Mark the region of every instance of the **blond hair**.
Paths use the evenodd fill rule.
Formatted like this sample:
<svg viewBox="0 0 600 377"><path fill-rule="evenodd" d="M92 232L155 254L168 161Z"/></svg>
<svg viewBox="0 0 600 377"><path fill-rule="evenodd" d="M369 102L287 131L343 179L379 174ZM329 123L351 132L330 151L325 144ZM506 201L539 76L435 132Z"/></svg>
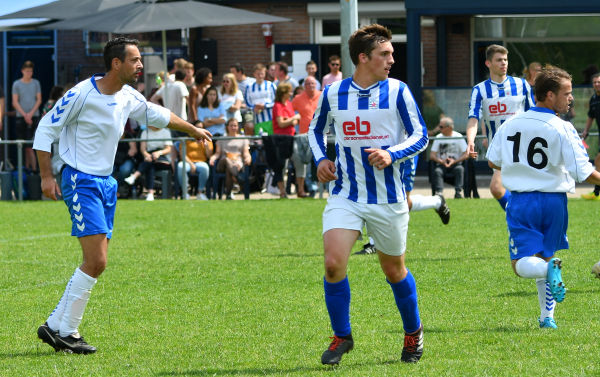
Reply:
<svg viewBox="0 0 600 377"><path fill-rule="evenodd" d="M234 74L230 73L227 73L223 75L223 82L226 78L227 79L231 82L230 90L229 94L226 90L224 85L221 86L221 93L222 95L227 94L234 95L236 94L238 90L238 86L237 81Z"/></svg>

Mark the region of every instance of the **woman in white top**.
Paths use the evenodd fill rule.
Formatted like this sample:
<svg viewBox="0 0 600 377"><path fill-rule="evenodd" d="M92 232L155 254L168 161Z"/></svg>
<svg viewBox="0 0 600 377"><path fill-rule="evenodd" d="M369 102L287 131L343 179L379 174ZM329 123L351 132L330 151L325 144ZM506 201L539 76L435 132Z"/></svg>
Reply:
<svg viewBox="0 0 600 377"><path fill-rule="evenodd" d="M234 118L239 122L243 121L242 120L240 108L242 107L243 101L243 95L238 88L237 80L233 74L229 73L223 75L222 85L220 90L221 100L225 109L227 110L226 116L226 120Z"/></svg>

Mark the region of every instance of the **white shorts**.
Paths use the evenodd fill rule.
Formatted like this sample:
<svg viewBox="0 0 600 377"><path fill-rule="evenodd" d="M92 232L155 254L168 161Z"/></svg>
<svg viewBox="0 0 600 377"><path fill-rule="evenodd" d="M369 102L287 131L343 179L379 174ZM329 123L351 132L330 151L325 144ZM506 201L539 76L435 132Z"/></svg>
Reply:
<svg viewBox="0 0 600 377"><path fill-rule="evenodd" d="M376 249L388 255L397 256L404 255L406 248L406 240L409 218L409 209L406 201L390 204L375 204L357 203L336 195L332 195L328 199L323 215L323 233L336 228L355 230L361 232L366 223L368 235L373 238Z"/></svg>

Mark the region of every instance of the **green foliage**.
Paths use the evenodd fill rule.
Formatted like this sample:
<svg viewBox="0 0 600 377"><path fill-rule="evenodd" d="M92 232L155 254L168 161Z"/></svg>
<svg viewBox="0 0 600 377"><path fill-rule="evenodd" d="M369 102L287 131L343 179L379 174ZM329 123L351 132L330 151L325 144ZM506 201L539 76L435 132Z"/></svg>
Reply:
<svg viewBox="0 0 600 377"><path fill-rule="evenodd" d="M119 201L114 234L109 250L109 265L95 287L79 331L100 351L86 356L57 353L36 338L36 331L56 304L81 256L77 240L71 237L67 211L63 203L0 203L3 222L0 232L0 319L0 376L323 376L333 372L320 364L320 356L328 344L331 331L323 297L322 279L323 271L321 227L322 200L211 201ZM375 256L363 255L350 257L349 277L352 288L352 319L355 348L333 373L345 376L392 376L413 374L423 376L567 376L598 375L599 284L589 272L597 258L599 204L570 199L570 250L557 253L564 261L564 276L569 292L556 311L558 331L540 330L536 322L539 314L535 281L517 278L510 269L504 216L495 200L475 200L448 200L453 213L450 225L443 226L434 211L410 214L407 262L417 281L421 314L425 329L425 354L417 366L399 363L403 334L401 320Z"/></svg>

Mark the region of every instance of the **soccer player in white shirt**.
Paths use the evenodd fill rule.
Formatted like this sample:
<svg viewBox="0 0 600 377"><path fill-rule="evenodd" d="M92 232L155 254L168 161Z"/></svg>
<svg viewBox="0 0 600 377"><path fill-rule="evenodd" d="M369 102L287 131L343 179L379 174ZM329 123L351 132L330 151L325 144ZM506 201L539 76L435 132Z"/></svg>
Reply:
<svg viewBox="0 0 600 377"><path fill-rule="evenodd" d="M499 129L491 143L487 155L489 166L501 172L503 184L513 193L506 208L506 217L509 233L509 251L514 272L520 277L536 279L540 309L539 327L544 328L556 328L554 317L555 302L563 301L566 291L561 275L561 260L554 257L555 251L569 248L566 232L568 220L566 192L575 193L575 181L600 184L600 173L594 169L576 130L571 123L561 120L556 114L566 113L573 99L571 77L567 72L555 67L547 67L537 76L535 85L537 106L512 118Z"/></svg>
<svg viewBox="0 0 600 377"><path fill-rule="evenodd" d="M490 78L474 86L472 91L466 132L469 155L475 159L477 155L474 148L474 142L479 121L483 117L484 134L488 137L484 142L484 147L489 144L502 123L511 117L534 106L534 100L531 88L525 79L512 77L507 75L508 64L507 49L499 45L489 45L486 50L486 58L485 65L489 68ZM499 172L494 172L490 185L490 190L494 198L498 200L504 210L510 195L503 186Z"/></svg>
<svg viewBox="0 0 600 377"><path fill-rule="evenodd" d="M347 275L347 265L352 246L360 235L364 224L375 242L381 267L391 287L402 318L405 333L404 346L401 358L402 362L417 362L423 353L422 326L418 309L415 279L406 267L404 255L409 217L402 177L401 162L414 156L426 148L428 140L426 127L415 102L407 86L398 80L388 79L390 68L394 62L390 31L381 25L374 24L360 28L348 39L350 55L357 69L352 77L334 83L324 89L309 129L309 140L317 166L317 178L324 183L331 182L329 186L330 196L323 214L323 233L325 274L324 279L325 300L334 334L333 341L321 357L322 364L338 364L343 354L351 350L353 346L349 315L350 291ZM327 159L325 132L326 126L335 127L336 162Z"/></svg>
<svg viewBox="0 0 600 377"><path fill-rule="evenodd" d="M71 278L60 301L45 323L38 328L38 337L57 351L61 350L86 354L96 352L96 348L90 345L79 335L78 328L93 287L106 266L108 244L112 235L113 221L116 205L117 181L111 176L117 146L129 116L141 123L182 131L197 139L210 140L210 132L195 127L164 108L146 101L144 97L129 85L135 84L143 68L137 40L122 38L109 40L104 49L104 60L107 71L105 75L97 75L80 83L67 92L40 122L34 140L34 145L39 161L43 193L54 200L61 191L70 213L72 222L72 235L78 237L83 251L83 261ZM60 156L66 164L62 171L62 179L60 190L52 173L50 152L52 143L58 138Z"/></svg>

